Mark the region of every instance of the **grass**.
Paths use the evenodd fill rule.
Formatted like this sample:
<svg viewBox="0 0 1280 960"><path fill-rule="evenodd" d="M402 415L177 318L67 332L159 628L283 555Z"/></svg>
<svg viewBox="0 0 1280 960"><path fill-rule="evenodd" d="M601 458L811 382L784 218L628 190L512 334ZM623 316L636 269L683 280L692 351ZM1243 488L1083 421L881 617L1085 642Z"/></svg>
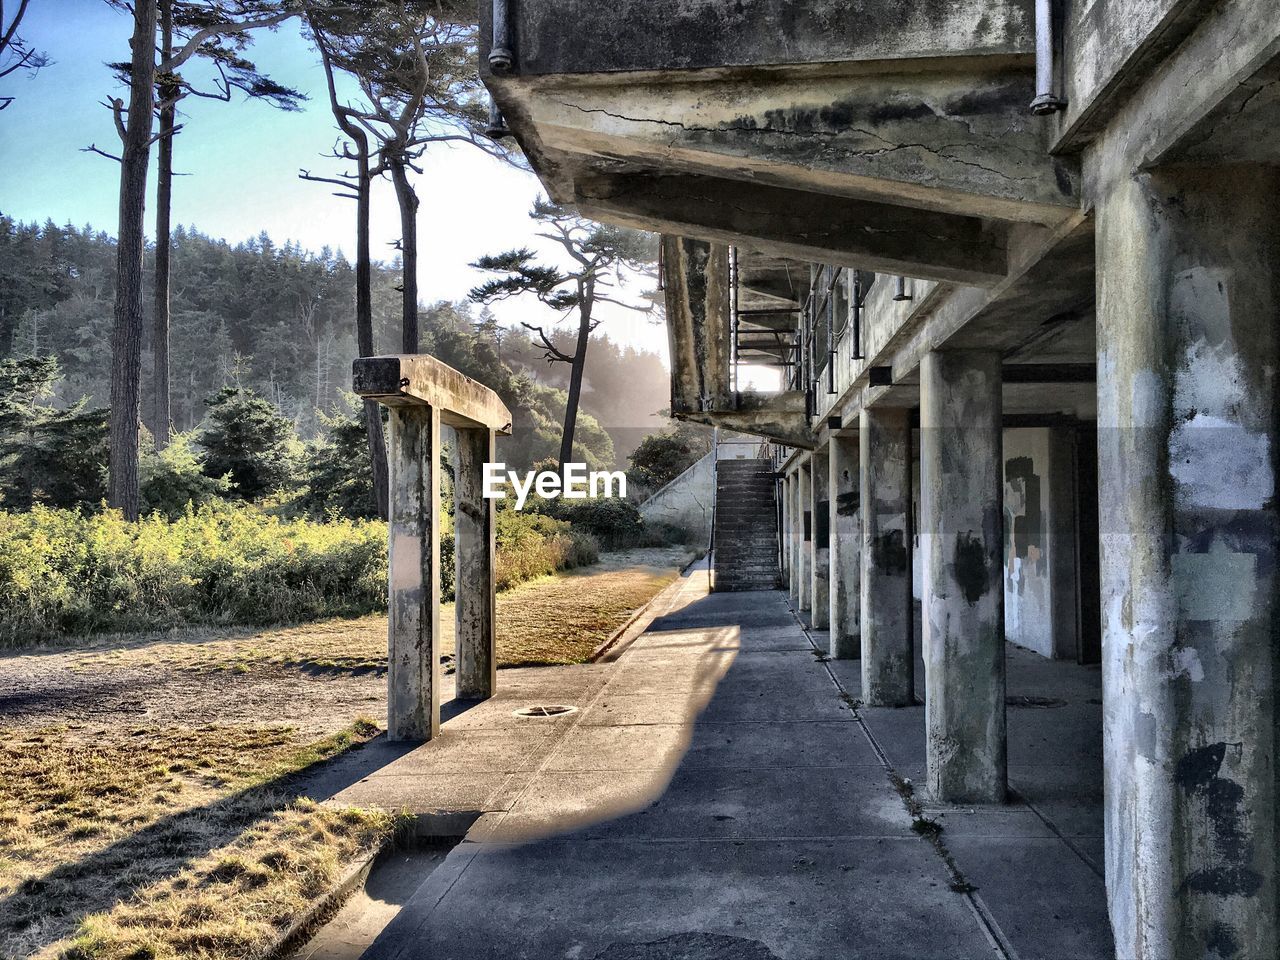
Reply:
<svg viewBox="0 0 1280 960"><path fill-rule="evenodd" d="M207 726L197 729L119 728L79 733L60 727L0 731L0 869L0 955L49 958L250 957L259 952L361 852L381 843L395 827L394 818L383 813L320 807L300 794L294 775L374 736L378 727L363 719L333 735L307 742L289 728Z"/></svg>
<svg viewBox="0 0 1280 960"><path fill-rule="evenodd" d="M524 583L497 595L499 666L555 665L583 662L642 606L676 578L678 568L688 557L683 548L635 549L606 555L596 565ZM70 655L70 665L81 671L148 666L198 673L226 671L244 674L267 664L333 674L358 674L386 670L386 616L367 616L262 630L202 628L130 640L118 637L99 641L94 648ZM442 655L454 652L453 604L442 607Z"/></svg>

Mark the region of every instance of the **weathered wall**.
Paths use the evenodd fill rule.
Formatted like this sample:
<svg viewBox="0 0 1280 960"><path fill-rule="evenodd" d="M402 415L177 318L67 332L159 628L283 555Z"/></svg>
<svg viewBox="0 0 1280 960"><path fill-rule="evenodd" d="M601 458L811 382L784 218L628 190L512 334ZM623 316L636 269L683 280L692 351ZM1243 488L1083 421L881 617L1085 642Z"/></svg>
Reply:
<svg viewBox="0 0 1280 960"><path fill-rule="evenodd" d="M639 506L640 513L647 522L669 523L689 531L695 543L704 543L709 536L714 497L714 474L715 452L711 451Z"/></svg>
<svg viewBox="0 0 1280 960"><path fill-rule="evenodd" d="M516 5L515 46L520 72L529 74L582 73L645 70L716 68L738 64L758 65L832 62L984 54L1026 55L1035 49L1030 0L902 0L892 3L839 0L745 0L732 4L716 0L555 0L525 0Z"/></svg>
<svg viewBox="0 0 1280 960"><path fill-rule="evenodd" d="M1055 600L1050 565L1051 554L1057 548L1050 538L1050 432L1048 428L1007 429L1004 436L1004 582L1006 637L1011 642L1047 657L1052 657L1054 652L1052 609Z"/></svg>

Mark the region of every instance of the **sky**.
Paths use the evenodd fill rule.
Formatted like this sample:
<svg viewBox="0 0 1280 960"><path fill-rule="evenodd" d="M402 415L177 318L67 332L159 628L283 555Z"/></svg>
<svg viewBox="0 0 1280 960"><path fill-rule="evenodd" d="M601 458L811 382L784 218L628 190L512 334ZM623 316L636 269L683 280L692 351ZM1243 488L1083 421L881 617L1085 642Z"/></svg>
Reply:
<svg viewBox="0 0 1280 960"><path fill-rule="evenodd" d="M182 106L184 129L175 141L175 170L186 175L174 179L173 220L235 243L266 231L278 245L290 239L313 251L326 246L354 255L354 204L332 196L325 185L298 180L299 169L332 176L341 166L324 158L338 137L328 107L323 70L294 21L272 33L260 31L248 56L277 81L311 95L301 112L288 113L239 98L231 104L188 98ZM20 32L34 46L48 53L54 62L31 78L15 73L0 81L0 95L17 97L0 115L0 212L22 221L89 223L114 235L117 217L118 165L82 149L92 144L114 154L119 144L104 98L125 95L104 64L128 58L131 20L99 0L32 0ZM530 245L552 262L565 260L554 244L536 236L527 212L542 189L534 176L461 144L434 144L415 183L419 198L420 291L423 301L462 299L484 276L468 266L481 255ZM667 356L665 327L632 312L603 305L604 332L613 340ZM389 182L376 185L371 227L374 257L391 260L399 233L398 214ZM557 317L531 299L500 304L493 309L503 323L549 323ZM653 284L639 279L631 284L633 294ZM198 66L186 72L198 80Z"/></svg>

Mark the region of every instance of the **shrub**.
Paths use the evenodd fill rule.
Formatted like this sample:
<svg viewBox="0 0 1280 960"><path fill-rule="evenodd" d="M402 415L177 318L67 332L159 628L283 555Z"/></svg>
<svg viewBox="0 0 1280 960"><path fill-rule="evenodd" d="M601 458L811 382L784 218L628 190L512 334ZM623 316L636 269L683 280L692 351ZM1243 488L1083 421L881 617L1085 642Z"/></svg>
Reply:
<svg viewBox="0 0 1280 960"><path fill-rule="evenodd" d="M558 570L588 565L598 560L599 545L591 535L572 529L569 523L538 513L499 510L497 514L497 584L500 591L522 582L551 574Z"/></svg>
<svg viewBox="0 0 1280 960"><path fill-rule="evenodd" d="M198 625L266 624L365 614L386 609L386 524L374 521L283 519L255 506L215 502L185 508L172 519L157 511L132 524L112 509L95 514L37 506L27 513L0 513L0 648L65 636ZM596 540L549 516L502 510L497 513L497 585L499 590L559 570L591 564L599 557ZM442 593L452 600L454 541L451 524L443 523L441 541Z"/></svg>
<svg viewBox="0 0 1280 960"><path fill-rule="evenodd" d="M209 504L169 520L158 513L128 524L117 510L95 515L38 507L29 512L0 516L0 646L70 634L162 628L190 624L261 624L365 613L386 608L385 526L376 523L285 521L256 509Z"/></svg>
<svg viewBox="0 0 1280 960"><path fill-rule="evenodd" d="M616 549L640 545L646 541L644 521L636 505L630 500L623 498L600 497L593 499L569 499L561 498L537 501L536 508L539 512L567 522L576 530L589 535L606 549Z"/></svg>

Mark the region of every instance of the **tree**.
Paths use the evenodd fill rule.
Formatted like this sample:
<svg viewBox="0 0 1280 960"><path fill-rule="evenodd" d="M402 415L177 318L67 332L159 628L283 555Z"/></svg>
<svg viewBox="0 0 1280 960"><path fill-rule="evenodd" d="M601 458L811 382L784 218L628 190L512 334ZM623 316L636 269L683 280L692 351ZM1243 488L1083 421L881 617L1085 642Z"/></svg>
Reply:
<svg viewBox="0 0 1280 960"><path fill-rule="evenodd" d="M29 0L20 0L16 11L6 25L4 15L3 3L0 3L0 80L19 71L33 74L51 62L47 54L34 48L17 33L29 5ZM0 110L6 109L15 99L10 96L0 96Z"/></svg>
<svg viewBox="0 0 1280 960"><path fill-rule="evenodd" d="M393 183L401 220L401 351L416 354L420 348L418 306L418 196L409 175L423 173L419 162L431 143L463 142L505 159L509 154L485 135L488 113L476 62L478 25L471 4L458 0L336 0L330 3L314 3L309 10L309 21L329 72L337 70L355 79L361 95L359 103L334 103L335 115L344 134L355 124L367 134L376 157L370 176L386 175ZM360 154L359 140L354 138L356 160Z"/></svg>
<svg viewBox="0 0 1280 960"><path fill-rule="evenodd" d="M179 102L189 96L231 101L233 88L244 93L247 98L266 101L279 109L296 110L306 95L272 81L242 55L250 40L246 32L226 34L215 32L196 47L196 55L213 63L219 73L210 90L195 87L174 69L159 75L156 94L159 121L157 171L156 245L153 323L153 373L154 403L153 434L157 448L162 450L168 443L172 428L169 351L170 327L171 220L174 140L181 128L176 122ZM198 32L229 27L252 10L258 17L277 12L278 3L185 2L181 0L159 0L160 58L163 63L174 59L175 41L189 40Z"/></svg>
<svg viewBox="0 0 1280 960"><path fill-rule="evenodd" d="M206 425L199 435L199 442L205 453L204 474L212 478L229 477L233 494L243 499L253 501L296 485L296 456L298 441L291 422L264 398L251 390L240 386L224 387L218 395L210 399Z"/></svg>
<svg viewBox="0 0 1280 960"><path fill-rule="evenodd" d="M66 409L59 409L50 402L61 374L56 360L51 357L31 357L18 360L0 360L0 505L7 509L26 509L36 502L58 507L84 506L99 503L105 494L106 449L106 413L100 409L89 409L83 399Z"/></svg>
<svg viewBox="0 0 1280 960"><path fill-rule="evenodd" d="M532 249L522 248L484 257L471 265L477 269L503 274L472 289L469 295L474 302L487 304L529 293L551 309L579 315L574 352L568 353L555 344L545 328L525 323L521 324L536 334L546 362L569 364L570 377L559 459L561 466L571 461L589 338L600 322L593 314L598 303L606 303L647 312L653 309L653 300L643 304L629 303L609 295L615 284L608 274L618 275L623 268L641 270L656 259L656 244L652 234L587 220L544 199L537 200L529 216L547 229L538 235L557 242L577 267L567 270L537 263Z"/></svg>
<svg viewBox="0 0 1280 960"><path fill-rule="evenodd" d="M298 501L303 509L320 516L333 512L352 519L363 519L377 516L378 504L370 472L361 468L360 457L366 442L364 414L353 396L349 401L351 410L346 414L322 418L327 430L326 436L308 445L306 463L307 490Z"/></svg>
<svg viewBox="0 0 1280 960"><path fill-rule="evenodd" d="M140 510L139 463L139 428L141 381L141 347L143 316L143 261L145 250L144 220L150 151L158 137L153 133L157 77L174 75L211 40L279 24L297 12L247 0L206 0L207 6L235 14L231 19L216 18L194 31L177 50L157 63L158 4L108 0L112 5L133 12L132 54L127 66L128 107L122 98L112 97L108 102L121 143L121 153L116 157L91 145L88 149L119 160L120 174L117 279L113 325L108 503L120 509L128 520L137 519Z"/></svg>
<svg viewBox="0 0 1280 960"><path fill-rule="evenodd" d="M633 482L654 492L677 477L711 450L711 440L706 429L689 424L681 423L668 430L646 436L628 457L631 467L628 473Z"/></svg>

